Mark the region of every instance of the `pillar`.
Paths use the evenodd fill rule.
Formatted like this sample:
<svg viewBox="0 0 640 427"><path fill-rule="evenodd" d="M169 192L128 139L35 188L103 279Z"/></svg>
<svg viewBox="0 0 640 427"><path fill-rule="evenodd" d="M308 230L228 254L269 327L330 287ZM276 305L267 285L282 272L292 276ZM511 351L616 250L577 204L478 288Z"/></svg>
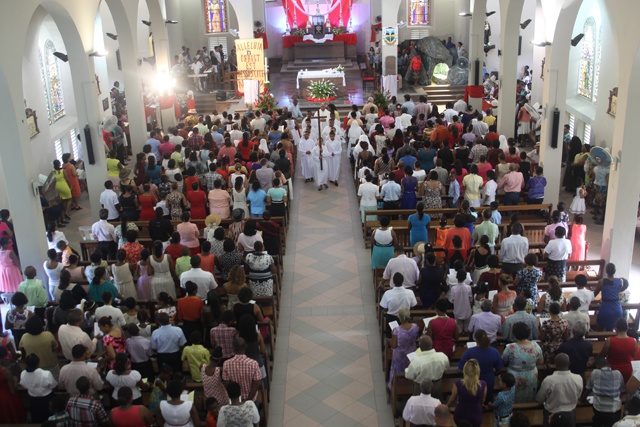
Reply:
<svg viewBox="0 0 640 427"><path fill-rule="evenodd" d="M141 152L146 140L146 119L144 111L144 104L142 94L142 84L139 71L135 57L131 57L126 60L122 59L122 70L124 83L126 92L127 110L132 153L135 157L136 153Z"/></svg>
<svg viewBox="0 0 640 427"><path fill-rule="evenodd" d="M640 146L635 141L640 129L640 124L634 114L640 106L640 89L634 85L631 76L637 76L640 71L640 55L636 53L634 67L625 67L624 62L632 62L633 58L620 58L619 69L619 93L627 95L618 97L618 104L612 141L612 155L620 157L620 162L617 167L612 166L610 171L605 220L603 230L601 257L615 263L617 268L617 277L629 277L630 269L633 259L633 250L635 242L635 232L640 182L638 175L637 159L640 158Z"/></svg>
<svg viewBox="0 0 640 427"><path fill-rule="evenodd" d="M500 85L498 115L498 130L499 134L509 137L514 136L514 125L515 117L514 113L516 102L516 90L518 51L519 27L524 0L510 0L512 1L500 3L501 22L500 47L502 51L499 76Z"/></svg>
<svg viewBox="0 0 640 427"><path fill-rule="evenodd" d="M383 42L381 44L382 65L383 69L383 75L397 75L397 45L392 45L390 46ZM398 20L398 14L400 6L402 0L384 0L382 3L382 27L393 27L397 26ZM387 57L392 57L396 58L396 65L395 69L387 69L386 60ZM398 43L402 40L398 39Z"/></svg>
<svg viewBox="0 0 640 427"><path fill-rule="evenodd" d="M254 17L253 2L249 0L229 0L229 2L234 9L238 20L239 39L250 39L254 38L254 34L253 30L254 26Z"/></svg>
<svg viewBox="0 0 640 427"><path fill-rule="evenodd" d="M483 63L485 58L484 49L484 24L486 17L486 0L471 0L469 12L472 12L471 20L471 24L469 42L467 47L469 62L469 85L474 85L476 80L475 67L476 60L480 62L478 81L480 85L483 80L482 72L483 68ZM476 110L481 111L482 105L482 100L477 98L469 99L469 102ZM467 20L470 18L464 17L457 18Z"/></svg>
<svg viewBox="0 0 640 427"><path fill-rule="evenodd" d="M22 61L18 61L16 67L11 67L13 72L6 74L15 76L15 81L5 81L0 69L0 99L4 99L0 104L0 126L3 130L4 143L0 144L0 165L7 184L7 196L8 206L13 220L14 230L20 254L21 268L31 264L37 268L39 278L44 279L44 273L42 269L42 260L46 258L45 230L39 194L33 192L32 177L36 176L28 160L32 156L27 129L24 123L24 110L20 67ZM11 93L11 88L18 93Z"/></svg>

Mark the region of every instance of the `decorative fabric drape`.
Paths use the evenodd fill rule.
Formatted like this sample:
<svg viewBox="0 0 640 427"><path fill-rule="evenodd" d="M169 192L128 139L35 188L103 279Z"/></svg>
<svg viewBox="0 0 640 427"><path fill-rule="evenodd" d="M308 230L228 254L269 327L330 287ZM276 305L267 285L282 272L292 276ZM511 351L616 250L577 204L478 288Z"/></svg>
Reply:
<svg viewBox="0 0 640 427"><path fill-rule="evenodd" d="M306 3L301 0L282 0L283 7L288 6L287 17L290 28L294 28L293 22L295 5L297 4L300 8L296 10L296 19L298 28L305 28L309 17L300 10L304 10L313 16L315 13L316 7L315 2L309 4L309 8L305 10ZM334 0L332 6L336 6L336 3L340 3L336 8L329 13L329 20L333 28L338 27L340 19L340 9L342 9L342 18L344 26L347 27L350 16L349 4L351 0ZM321 14L326 10L326 2L324 2Z"/></svg>

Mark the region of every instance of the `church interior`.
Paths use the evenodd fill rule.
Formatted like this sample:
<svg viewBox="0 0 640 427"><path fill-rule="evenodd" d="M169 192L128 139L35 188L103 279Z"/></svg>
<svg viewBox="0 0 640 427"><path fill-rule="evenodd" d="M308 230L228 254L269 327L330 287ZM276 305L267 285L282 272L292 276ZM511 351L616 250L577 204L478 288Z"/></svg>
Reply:
<svg viewBox="0 0 640 427"><path fill-rule="evenodd" d="M519 139L518 152L536 152L536 164L544 168L546 185L541 203L551 213L562 202L569 208L582 184L565 180L577 166L566 152L573 136L606 158L607 178L599 206L583 209L586 249L568 278L584 273L593 286L606 277L604 264L615 263L616 274L630 283L623 306L630 324L638 330L640 291L635 291L635 280L640 280L640 250L636 236L640 221L640 176L638 172L640 121L634 119L640 103L640 33L637 29L640 2L633 0L81 0L0 0L7 12L0 17L0 43L6 59L0 62L0 125L5 132L0 151L0 209L8 209L20 267L34 266L46 289L47 209L60 203L53 164L67 153L77 162L81 193L60 229L85 266L97 244L89 233L103 210L104 181L133 179L138 157L156 127L166 135L187 117L247 117L248 112L298 108L304 118L319 117L330 103L341 119L335 121L343 138L340 179L323 190L302 175L301 150L288 185L288 200L282 251L278 259L277 301L272 307L267 343L267 385L261 388L258 406L261 426L411 426L402 412L418 383L388 375L395 357L379 298L386 289L372 264L371 229L380 225L362 221L357 180L349 161L350 113L362 110L377 93L393 111L392 95L402 107L407 95L416 105L423 96L442 113L462 98L472 112L492 110L497 135ZM126 116L123 167L113 173L107 165L113 157L104 141L116 113ZM447 398L464 373L458 363L472 337L461 337L441 382ZM543 402L516 403L512 412L525 414L531 425L549 425ZM572 424L592 426L593 405L585 400L574 406ZM607 332L588 332L594 341L593 368L608 337ZM520 107L533 117L536 129L523 134L519 132ZM10 292L3 290L2 329L11 335L6 319L13 306ZM202 385L188 378L186 390L195 392L200 411L206 415ZM437 313L427 306L417 311L417 324L427 330L426 317ZM488 405L476 426L498 423ZM546 358L540 379L554 372ZM27 405L31 395L19 387L16 392ZM529 225L541 235L544 231L537 218ZM431 226L434 238L438 221L433 214ZM15 425L0 414L0 425ZM495 344L501 354L505 344Z"/></svg>

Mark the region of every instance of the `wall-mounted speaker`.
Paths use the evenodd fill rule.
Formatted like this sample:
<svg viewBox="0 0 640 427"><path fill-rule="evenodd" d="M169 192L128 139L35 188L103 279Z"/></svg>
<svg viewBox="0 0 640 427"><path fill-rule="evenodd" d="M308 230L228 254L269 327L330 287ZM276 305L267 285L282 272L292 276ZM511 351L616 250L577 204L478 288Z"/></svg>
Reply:
<svg viewBox="0 0 640 427"><path fill-rule="evenodd" d="M553 149L557 149L558 145L559 129L560 117L560 113L559 109L555 108L553 113L552 120L552 129L551 146Z"/></svg>
<svg viewBox="0 0 640 427"><path fill-rule="evenodd" d="M88 159L90 165L94 165L96 163L95 160L94 152L92 144L92 138L90 128L87 124L84 128L84 133L86 145L86 152Z"/></svg>

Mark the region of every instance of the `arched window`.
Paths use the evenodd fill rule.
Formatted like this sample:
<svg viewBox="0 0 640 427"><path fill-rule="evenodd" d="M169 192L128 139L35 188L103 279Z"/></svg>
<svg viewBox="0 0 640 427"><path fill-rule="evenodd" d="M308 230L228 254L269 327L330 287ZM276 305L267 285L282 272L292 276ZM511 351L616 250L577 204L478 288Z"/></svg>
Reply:
<svg viewBox="0 0 640 427"><path fill-rule="evenodd" d="M581 56L579 65L578 94L585 97L591 101L596 102L597 81L599 72L599 58L598 33L596 23L593 17L589 17L584 24L583 32L584 36L582 42Z"/></svg>
<svg viewBox="0 0 640 427"><path fill-rule="evenodd" d="M205 31L210 34L215 33L228 32L227 0L204 0L205 22Z"/></svg>
<svg viewBox="0 0 640 427"><path fill-rule="evenodd" d="M431 25L431 0L408 0L408 26L427 26Z"/></svg>
<svg viewBox="0 0 640 427"><path fill-rule="evenodd" d="M43 72L46 82L46 99L48 103L49 122L52 123L58 120L65 115L64 104L64 99L57 59L53 54L56 50L52 40L46 40L44 47L44 68Z"/></svg>

